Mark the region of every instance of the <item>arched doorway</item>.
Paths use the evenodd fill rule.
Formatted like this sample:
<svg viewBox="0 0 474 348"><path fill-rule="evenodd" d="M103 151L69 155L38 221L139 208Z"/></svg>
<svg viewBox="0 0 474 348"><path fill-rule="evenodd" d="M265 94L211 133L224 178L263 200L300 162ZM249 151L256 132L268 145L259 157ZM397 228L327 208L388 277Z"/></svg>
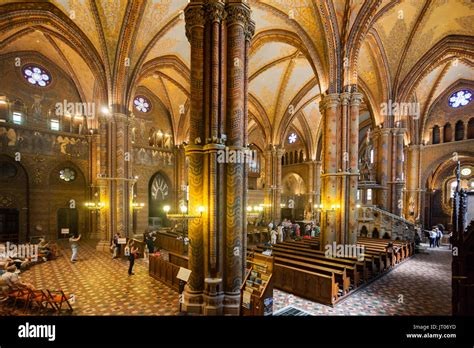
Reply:
<svg viewBox="0 0 474 348"><path fill-rule="evenodd" d="M29 182L27 172L23 166L12 158L4 155L0 155L0 185L1 189L0 194L0 242L10 241L15 243L22 242L28 239L29 229Z"/></svg>
<svg viewBox="0 0 474 348"><path fill-rule="evenodd" d="M360 236L363 237L367 237L368 235L368 230L366 226L364 225L363 225L360 232Z"/></svg>
<svg viewBox="0 0 474 348"><path fill-rule="evenodd" d="M83 238L88 238L91 228L86 228L96 212L79 207L84 207L87 195L87 182L82 170L74 163L70 161L66 161L59 164L50 171L49 178L49 203L51 207L50 222L49 220L50 229L48 238L53 238L64 239L76 234L81 234ZM41 222L41 219L38 223L43 229L44 232L47 228L46 221Z"/></svg>
<svg viewBox="0 0 474 348"><path fill-rule="evenodd" d="M293 221L300 221L305 220L304 211L305 213L306 195L306 186L303 179L299 174L293 172L286 175L282 180L282 191L281 202L282 206L281 213L281 218L283 219L287 218ZM291 158L291 152L290 155Z"/></svg>
<svg viewBox="0 0 474 348"><path fill-rule="evenodd" d="M74 235L79 234L79 216L77 208L59 208L57 211L57 221L58 235L58 239L64 239Z"/></svg>
<svg viewBox="0 0 474 348"><path fill-rule="evenodd" d="M166 205L172 205L171 188L170 183L166 175L160 172L153 175L149 183L149 226L153 228L161 227L167 225L166 214L162 208Z"/></svg>
<svg viewBox="0 0 474 348"><path fill-rule="evenodd" d="M372 238L380 238L378 229L376 228L374 228L372 234Z"/></svg>

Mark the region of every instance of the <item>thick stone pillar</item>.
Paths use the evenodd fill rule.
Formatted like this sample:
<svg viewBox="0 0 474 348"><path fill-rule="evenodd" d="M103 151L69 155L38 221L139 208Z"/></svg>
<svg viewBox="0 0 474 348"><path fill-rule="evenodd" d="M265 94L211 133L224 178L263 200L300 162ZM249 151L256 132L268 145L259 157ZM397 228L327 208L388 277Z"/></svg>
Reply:
<svg viewBox="0 0 474 348"><path fill-rule="evenodd" d="M321 113L323 117L323 156L322 161L323 165L321 202L323 206L321 218L322 241L321 246L324 250L325 245L334 243L355 244L357 240L358 221L356 203L358 183L359 109L362 99L362 94L354 92L346 92L339 94L327 94L320 103Z"/></svg>
<svg viewBox="0 0 474 348"><path fill-rule="evenodd" d="M394 194L392 199L393 203L393 208L392 212L396 215L401 216L403 207L403 190L405 183L403 172L404 164L403 158L404 152L404 139L405 129L401 128L396 128L398 129L394 129L394 133L395 151L394 158L395 156L395 167Z"/></svg>
<svg viewBox="0 0 474 348"><path fill-rule="evenodd" d="M377 153L378 157L376 158L377 164L377 179L378 183L382 186L378 194L377 201L379 206L383 209L389 211L389 190L388 186L390 162L389 163L390 155L389 157L390 133L390 129L386 128L377 129L374 133L377 133L379 138L379 145Z"/></svg>
<svg viewBox="0 0 474 348"><path fill-rule="evenodd" d="M330 94L323 97L320 106L323 122L323 156L322 161L323 165L322 184L322 189L321 202L324 207L321 216L322 223L321 226L321 247L323 251L325 246L334 242L339 242L337 233L341 231L337 219L337 210L330 208L339 203L339 199L337 183L338 175L338 168L341 162L337 151L340 138L340 134L337 134L342 130L338 126L338 113L340 110L340 98L339 94Z"/></svg>
<svg viewBox="0 0 474 348"><path fill-rule="evenodd" d="M103 179L111 176L112 171L111 164L112 151L108 149L111 144L112 134L111 136L112 126L111 117L107 115L100 115L99 120L100 148L100 162L97 183L99 194L98 199L106 204L105 207L100 210L99 217L99 229L100 241L97 246L97 250L104 251L109 251L110 242L112 234L112 228L111 224L113 211L112 200L111 202L112 192L112 181Z"/></svg>
<svg viewBox="0 0 474 348"><path fill-rule="evenodd" d="M348 197L346 205L346 214L348 222L348 237L345 243L352 244L357 244L358 222L357 195L359 172L358 167L359 151L359 110L363 97L361 93L352 93L350 103L349 126L349 139L348 143L349 161L349 166L347 175L348 177L348 187L347 191Z"/></svg>
<svg viewBox="0 0 474 348"><path fill-rule="evenodd" d="M281 221L281 204L282 182L282 166L281 161L285 152L284 148L280 146L268 145L268 146L265 152L265 170L266 180L264 204L265 220L268 224L271 220L275 224Z"/></svg>
<svg viewBox="0 0 474 348"><path fill-rule="evenodd" d="M100 171L100 151L101 139L100 134L96 133L87 136L88 141L89 145L89 156L90 162L89 180L91 184L89 195L89 200L100 199L100 189L98 186L98 175ZM89 238L93 239L97 239L101 240L102 236L100 229L100 211L91 211L89 217L89 225L90 229L89 234Z"/></svg>
<svg viewBox="0 0 474 348"><path fill-rule="evenodd" d="M420 215L421 191L419 185L420 170L421 150L421 145L412 145L407 148L406 155L406 166L407 170L406 185L406 196L404 208L405 216L406 219L413 223L419 218L423 218Z"/></svg>
<svg viewBox="0 0 474 348"><path fill-rule="evenodd" d="M245 265L245 213L246 187L247 119L247 74L248 52L255 25L250 19L250 9L244 1L232 1L228 3L217 1L192 1L185 10L187 36L191 44L191 101L190 144L185 148L189 161L188 175L189 189L189 213L196 213L201 205L205 208L201 219L193 219L189 226L189 268L193 272L185 289L183 308L187 312L206 315L239 314L240 291Z"/></svg>
<svg viewBox="0 0 474 348"><path fill-rule="evenodd" d="M132 155L131 150L130 123L128 118L125 114L115 113L113 116L114 120L113 127L113 141L115 146L111 146L111 149L115 149L114 154L114 175L113 180L115 188L114 203L115 207L114 214L115 221L114 225L116 228L112 231L120 233L123 236L132 237L131 233L132 229L131 204L131 159Z"/></svg>

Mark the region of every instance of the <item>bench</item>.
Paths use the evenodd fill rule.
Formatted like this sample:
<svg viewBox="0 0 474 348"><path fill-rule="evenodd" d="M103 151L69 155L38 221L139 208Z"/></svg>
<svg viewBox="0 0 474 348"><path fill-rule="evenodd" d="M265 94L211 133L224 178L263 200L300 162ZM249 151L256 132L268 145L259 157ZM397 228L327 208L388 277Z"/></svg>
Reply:
<svg viewBox="0 0 474 348"><path fill-rule="evenodd" d="M385 269L384 264L380 255L376 255L364 253L363 255L364 259L362 262L364 262L366 266L368 272L372 274L377 274L375 273L381 272ZM309 252L316 254L325 256L325 252L320 250L316 249L309 244L303 241L304 242L287 242L276 244L280 247L291 248L304 251ZM336 259L341 259L355 261L359 261L355 258L347 257L339 258ZM364 272L362 269L362 275Z"/></svg>
<svg viewBox="0 0 474 348"><path fill-rule="evenodd" d="M272 247L272 256L281 256L286 258L290 258L296 260L324 266L327 267L346 271L352 281L353 288L359 286L362 281L356 262L347 260L340 260L336 259L328 258L324 256L316 254L311 254L295 250L280 248L277 246ZM266 248L262 246L257 246L256 252L263 252ZM364 280L368 280L365 277Z"/></svg>
<svg viewBox="0 0 474 348"><path fill-rule="evenodd" d="M275 287L287 292L295 294L297 296L303 297L316 302L328 305L334 305L338 299L339 284L335 280L334 274L328 275L302 269L299 268L278 263L275 263L273 277Z"/></svg>

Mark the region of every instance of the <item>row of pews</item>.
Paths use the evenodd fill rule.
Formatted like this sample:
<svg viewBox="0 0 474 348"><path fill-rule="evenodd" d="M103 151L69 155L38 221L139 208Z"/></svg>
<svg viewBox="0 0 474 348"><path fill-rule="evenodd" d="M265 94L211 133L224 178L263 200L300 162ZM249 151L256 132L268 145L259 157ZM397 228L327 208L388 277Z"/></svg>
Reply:
<svg viewBox="0 0 474 348"><path fill-rule="evenodd" d="M274 259L274 287L314 301L328 305L334 305L358 288L391 269L414 254L414 243L407 241L396 241L366 238L359 238L358 244L364 246L363 253L357 257L328 257L324 251L320 250L319 238L312 238L296 241L287 241L268 247L261 244L256 246L253 251L261 254L271 248Z"/></svg>

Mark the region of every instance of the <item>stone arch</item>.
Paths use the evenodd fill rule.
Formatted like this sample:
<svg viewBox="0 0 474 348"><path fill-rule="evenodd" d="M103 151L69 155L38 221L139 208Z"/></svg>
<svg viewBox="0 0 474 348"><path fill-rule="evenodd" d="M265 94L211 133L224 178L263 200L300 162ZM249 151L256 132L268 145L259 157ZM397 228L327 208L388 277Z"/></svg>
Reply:
<svg viewBox="0 0 474 348"><path fill-rule="evenodd" d="M0 214L3 214L5 218L8 215L13 224L12 230L3 232L0 236L0 242L4 242L8 240L12 242L23 242L29 239L30 221L30 192L29 173L22 163L7 155L0 155L0 187L2 187L0 194Z"/></svg>

